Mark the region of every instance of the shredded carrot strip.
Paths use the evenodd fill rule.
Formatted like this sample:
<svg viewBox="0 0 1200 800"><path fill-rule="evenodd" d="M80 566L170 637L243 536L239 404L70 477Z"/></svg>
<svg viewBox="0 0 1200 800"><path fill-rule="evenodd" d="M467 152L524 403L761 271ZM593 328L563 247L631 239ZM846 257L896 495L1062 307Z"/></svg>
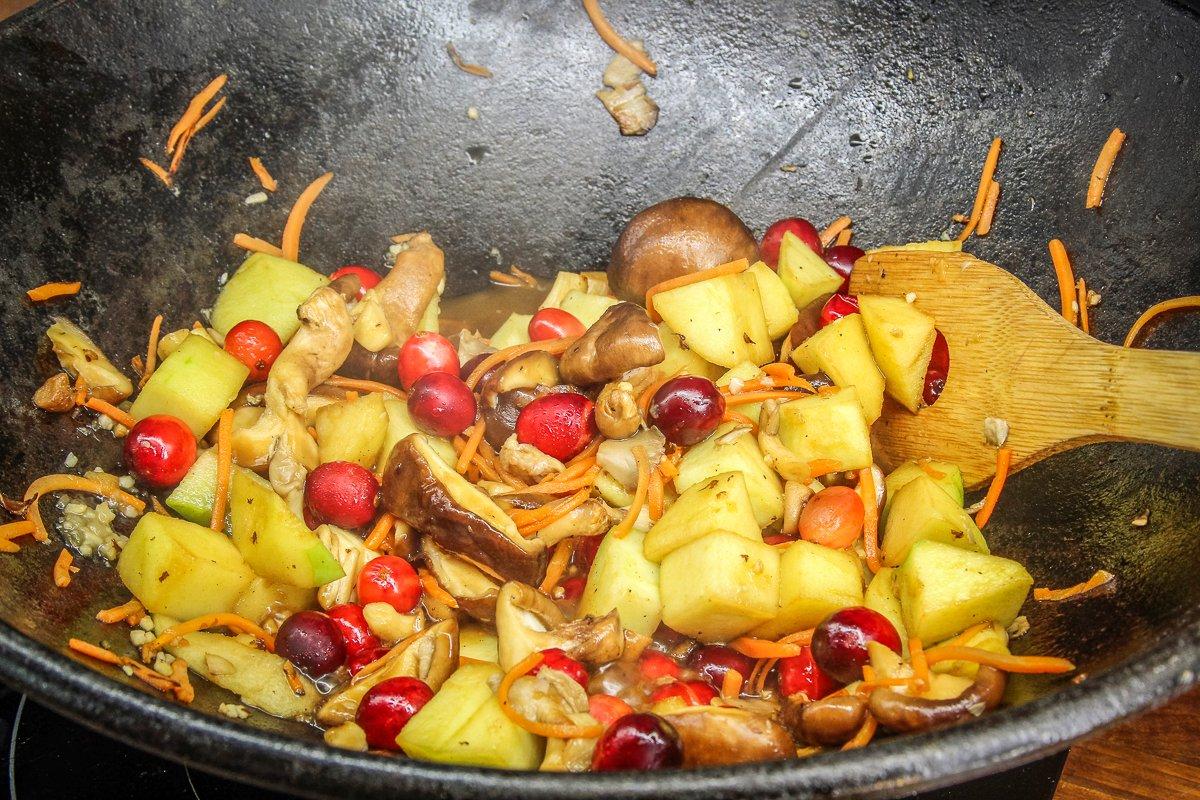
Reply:
<svg viewBox="0 0 1200 800"><path fill-rule="evenodd" d="M917 462L920 469L927 475L935 480L940 480L946 477L945 473L935 469L928 464L928 462L921 461Z"/></svg>
<svg viewBox="0 0 1200 800"><path fill-rule="evenodd" d="M150 377L156 367L157 359L157 349L161 331L161 327L163 320L163 315L159 314L155 318L152 324L149 337L145 365L139 383L139 387L144 386Z"/></svg>
<svg viewBox="0 0 1200 800"><path fill-rule="evenodd" d="M173 183L171 176L166 169L155 162L145 157L140 157L139 162L168 188L172 187Z"/></svg>
<svg viewBox="0 0 1200 800"><path fill-rule="evenodd" d="M232 436L233 410L227 408L221 412L217 426L217 469L216 484L210 528L215 531L223 531L225 524L225 514L228 502L232 473Z"/></svg>
<svg viewBox="0 0 1200 800"><path fill-rule="evenodd" d="M168 628L141 648L143 659L147 659L155 653L189 634L217 627L224 627L239 633L249 634L263 643L268 651L274 651L274 637L253 622L239 615L225 612L219 612L201 616L179 623Z"/></svg>
<svg viewBox="0 0 1200 800"><path fill-rule="evenodd" d="M985 161L972 211L967 224L956 238L960 241L966 240L975 230L978 225L998 161L1003 141L998 137L993 139Z"/></svg>
<svg viewBox="0 0 1200 800"><path fill-rule="evenodd" d="M876 490L872 469L868 467L859 471L859 483L858 488L864 509L863 530L863 544L868 566L872 573L877 573L883 566L880 557L878 527L879 522L878 507L876 503Z"/></svg>
<svg viewBox="0 0 1200 800"><path fill-rule="evenodd" d="M73 558L72 553L67 549L63 547L53 566L53 581L58 588L64 588L68 587L71 581L71 577L72 569L78 572L77 568L72 568Z"/></svg>
<svg viewBox="0 0 1200 800"><path fill-rule="evenodd" d="M131 428L136 424L136 420L129 414L118 407L98 398L92 397L85 401L84 406L92 410L107 416L117 423L127 428Z"/></svg>
<svg viewBox="0 0 1200 800"><path fill-rule="evenodd" d="M480 363L471 374L466 382L469 388L475 389L480 379L494 367L529 352L543 350L553 355L562 355L579 337L566 337L564 338L531 342L503 349L491 354Z"/></svg>
<svg viewBox="0 0 1200 800"><path fill-rule="evenodd" d="M118 655L108 650L81 640L72 638L68 642L68 648L77 653L109 665L130 667L136 677L157 689L164 692L173 691L176 685L173 680L161 675L133 659Z"/></svg>
<svg viewBox="0 0 1200 800"><path fill-rule="evenodd" d="M660 322L661 318L654 309L653 300L656 295L668 291L715 278L742 273L749 268L749 263L746 258L734 261L708 269L702 270L664 281L649 288L646 293L645 300L645 306L653 321Z"/></svg>
<svg viewBox="0 0 1200 800"><path fill-rule="evenodd" d="M134 598L129 601L118 606L102 610L96 614L95 619L106 624L114 624L137 614L144 612L144 608L140 602Z"/></svg>
<svg viewBox="0 0 1200 800"><path fill-rule="evenodd" d="M39 541L47 541L49 537L40 514L38 503L40 497L51 492L66 491L75 491L99 495L133 508L139 514L144 511L146 505L143 501L113 485L103 484L95 480L68 474L50 474L36 479L26 490L22 500L30 503L26 512L28 520L34 525L33 537Z"/></svg>
<svg viewBox="0 0 1200 800"><path fill-rule="evenodd" d="M263 163L260 157L251 157L248 159L251 168L264 190L271 192L277 191L278 183L273 177Z"/></svg>
<svg viewBox="0 0 1200 800"><path fill-rule="evenodd" d="M647 500L649 512L649 516L652 521L656 521L661 518L664 510L664 480L660 471L656 469L650 472L650 475L647 492Z"/></svg>
<svg viewBox="0 0 1200 800"><path fill-rule="evenodd" d="M189 679L187 661L177 657L171 664L171 679L177 684L173 691L177 700L186 704L195 701L195 690Z"/></svg>
<svg viewBox="0 0 1200 800"><path fill-rule="evenodd" d="M195 126L189 129L180 139L169 167L169 173L174 174L178 170L186 150L195 134L207 126L216 115L224 106L227 99L223 97L219 100L196 122Z"/></svg>
<svg viewBox="0 0 1200 800"><path fill-rule="evenodd" d="M1085 279L1079 278L1076 283L1076 301L1079 313L1079 327L1086 333L1090 333L1090 323L1087 299L1087 289Z"/></svg>
<svg viewBox="0 0 1200 800"><path fill-rule="evenodd" d="M558 482L575 479L587 473L596 463L596 458L593 456L580 461L573 462L558 474L549 478L554 482Z"/></svg>
<svg viewBox="0 0 1200 800"><path fill-rule="evenodd" d="M807 466L811 475L816 476L822 476L830 473L839 471L841 465L840 461L833 459L816 459L808 462Z"/></svg>
<svg viewBox="0 0 1200 800"><path fill-rule="evenodd" d="M644 447L638 445L633 447L631 451L637 464L638 474L638 479L633 501L628 510L624 519L609 532L618 539L622 539L632 530L638 516L645 502L648 491L650 471L648 456Z"/></svg>
<svg viewBox="0 0 1200 800"><path fill-rule="evenodd" d="M867 711L863 724L853 737L848 741L842 745L841 750L848 750L858 749L863 747L870 743L874 736L878 727L877 722L871 713Z"/></svg>
<svg viewBox="0 0 1200 800"><path fill-rule="evenodd" d="M298 675L293 664L289 661L285 660L282 665L282 671L288 684L294 695L301 697L306 694L305 688Z"/></svg>
<svg viewBox="0 0 1200 800"><path fill-rule="evenodd" d="M538 519L517 527L520 534L527 538L533 535L563 518L587 501L592 488L588 486L568 498L564 498L549 505L555 506L553 511Z"/></svg>
<svg viewBox="0 0 1200 800"><path fill-rule="evenodd" d="M998 202L1000 187L999 182L992 180L990 184L977 228L975 232L977 236L985 236L990 232Z"/></svg>
<svg viewBox="0 0 1200 800"><path fill-rule="evenodd" d="M61 297L72 296L78 293L81 288L81 282L49 282L28 290L26 294L28 299L33 302L39 302Z"/></svg>
<svg viewBox="0 0 1200 800"><path fill-rule="evenodd" d="M567 538L558 543L548 563L545 577L538 589L548 596L553 597L554 590L562 579L574 551L575 543L574 538Z"/></svg>
<svg viewBox="0 0 1200 800"><path fill-rule="evenodd" d="M68 647L74 651L99 661L113 665L121 665L121 657L111 651L78 639L72 638L68 642Z"/></svg>
<svg viewBox="0 0 1200 800"><path fill-rule="evenodd" d="M853 234L853 230L850 228L846 228L838 233L835 243L839 246L844 246L850 244Z"/></svg>
<svg viewBox="0 0 1200 800"><path fill-rule="evenodd" d="M995 509L1002 492L1011 467L1012 455L1012 448L1004 447L997 451L996 472L985 498L984 504L975 517L976 525L981 528L985 526Z"/></svg>
<svg viewBox="0 0 1200 800"><path fill-rule="evenodd" d="M594 459L599 447L604 440L603 436L596 436L587 447L568 462L568 468L576 465L581 462L590 460L594 464Z"/></svg>
<svg viewBox="0 0 1200 800"><path fill-rule="evenodd" d="M1159 315L1169 312L1183 310L1193 310L1200 309L1200 295L1180 297L1160 302L1152 306L1140 315L1127 334L1123 343L1123 347L1133 347L1143 328Z"/></svg>
<svg viewBox="0 0 1200 800"><path fill-rule="evenodd" d="M742 654L755 659L784 658L795 656L801 654L801 645L791 642L782 643L763 639L742 636L729 643L729 647Z"/></svg>
<svg viewBox="0 0 1200 800"><path fill-rule="evenodd" d="M364 541L364 546L372 550L378 551L386 541L388 536L392 533L395 521L395 516L385 511L376 522L371 531Z"/></svg>
<svg viewBox="0 0 1200 800"><path fill-rule="evenodd" d="M735 669L728 669L723 677L720 693L721 697L727 699L731 699L736 698L740 695L744 680L740 672Z"/></svg>
<svg viewBox="0 0 1200 800"><path fill-rule="evenodd" d="M1000 654L979 648L954 645L943 645L927 650L925 654L929 665L947 661L968 661L1012 673L1035 674L1053 674L1069 672L1075 669L1073 663L1065 659L1055 657L1035 656L1021 656Z"/></svg>
<svg viewBox="0 0 1200 800"><path fill-rule="evenodd" d="M665 480L669 481L678 476L679 470L675 459L669 455L661 461L659 465L659 470L662 474Z"/></svg>
<svg viewBox="0 0 1200 800"><path fill-rule="evenodd" d="M390 394L402 400L406 400L407 396L403 391L396 387L383 383L369 380L349 378L338 375L334 375L325 380L325 384L339 388L367 393L378 392Z"/></svg>
<svg viewBox="0 0 1200 800"><path fill-rule="evenodd" d="M514 491L535 491L545 494L562 494L573 493L583 488L591 489L602 469L593 465L584 475L579 478L563 482L553 481L527 487L521 486L514 486Z"/></svg>
<svg viewBox="0 0 1200 800"><path fill-rule="evenodd" d="M1107 139L1098 156L1090 176L1085 205L1086 209L1097 208L1101 206L1106 185L1116 158L1120 151L1127 135L1118 128L1114 128Z"/></svg>
<svg viewBox="0 0 1200 800"><path fill-rule="evenodd" d="M841 232L849 228L852 223L852 219L848 216L842 215L824 229L820 234L821 243L823 247L829 247L836 239Z"/></svg>
<svg viewBox="0 0 1200 800"><path fill-rule="evenodd" d="M9 523L0 525L0 540L5 541L9 541L20 536L32 534L36 531L33 523L27 520L20 520Z"/></svg>
<svg viewBox="0 0 1200 800"><path fill-rule="evenodd" d="M419 568L418 573L422 587L426 594L435 600L450 608L457 609L459 605L456 599L439 584L435 576L428 570L424 568Z"/></svg>
<svg viewBox="0 0 1200 800"><path fill-rule="evenodd" d="M310 183L300 195L289 213L284 229L281 243L284 257L292 261L299 261L299 249L302 229L308 212L317 197L333 177L333 172L327 172Z"/></svg>
<svg viewBox="0 0 1200 800"><path fill-rule="evenodd" d="M1049 249L1059 288L1061 312L1063 317L1073 325L1077 325L1077 313L1074 308L1075 298L1075 282L1071 263L1062 242L1056 238L1049 241Z"/></svg>
<svg viewBox="0 0 1200 800"><path fill-rule="evenodd" d="M778 390L747 392L726 396L726 407L760 402L773 399L792 400L800 399L806 396L806 393Z"/></svg>
<svg viewBox="0 0 1200 800"><path fill-rule="evenodd" d="M521 286L526 284L522 280L514 276L495 270L489 271L489 279L495 283L507 286Z"/></svg>
<svg viewBox="0 0 1200 800"><path fill-rule="evenodd" d="M517 725L534 734L548 738L598 738L604 731L604 725L581 726L570 724L552 724L536 722L525 717L516 711L509 703L508 696L513 683L539 665L544 659L542 652L534 652L518 663L504 675L497 690L497 698L505 715Z"/></svg>
<svg viewBox="0 0 1200 800"><path fill-rule="evenodd" d="M1111 573L1105 570L1097 570L1093 576L1086 581L1067 588L1057 590L1040 587L1033 588L1033 598L1038 601L1060 601L1073 598L1090 592L1111 582L1116 577Z"/></svg>
<svg viewBox="0 0 1200 800"><path fill-rule="evenodd" d="M228 79L227 74L221 74L215 78L203 89L192 98L183 114L170 131L167 142L166 151L168 155L174 152L180 139L202 119L204 108L208 103L225 85Z"/></svg>
<svg viewBox="0 0 1200 800"><path fill-rule="evenodd" d="M492 78L493 74L491 70L483 66L467 62L462 57L452 43L447 42L446 47L448 53L455 66L464 72L479 77L488 78Z"/></svg>
<svg viewBox="0 0 1200 800"><path fill-rule="evenodd" d="M682 367L669 375L659 378L646 387L639 396L637 400L638 407L643 417L648 414L650 405L656 393L668 382L678 376L682 369Z"/></svg>
<svg viewBox="0 0 1200 800"><path fill-rule="evenodd" d="M750 425L756 432L758 428L758 423L754 420L747 416L727 408L722 417L722 422L730 421L745 425Z"/></svg>
<svg viewBox="0 0 1200 800"><path fill-rule="evenodd" d="M456 471L460 474L464 474L467 468L478 449L486 428L485 422L481 418L473 427L468 437L455 465Z"/></svg>
<svg viewBox="0 0 1200 800"><path fill-rule="evenodd" d="M240 248L253 252L259 252L281 258L286 257L282 249L270 243L258 238L250 236L244 233L236 233L233 239L233 243Z"/></svg>
<svg viewBox="0 0 1200 800"><path fill-rule="evenodd" d="M657 68L653 60L629 43L615 31L605 17L599 6L598 0L583 0L583 7L599 36L610 48L630 61L641 70L653 77L657 75Z"/></svg>
<svg viewBox="0 0 1200 800"><path fill-rule="evenodd" d="M992 622L981 622L969 627L953 638L942 643L943 646L950 645L967 645L974 636L992 627Z"/></svg>

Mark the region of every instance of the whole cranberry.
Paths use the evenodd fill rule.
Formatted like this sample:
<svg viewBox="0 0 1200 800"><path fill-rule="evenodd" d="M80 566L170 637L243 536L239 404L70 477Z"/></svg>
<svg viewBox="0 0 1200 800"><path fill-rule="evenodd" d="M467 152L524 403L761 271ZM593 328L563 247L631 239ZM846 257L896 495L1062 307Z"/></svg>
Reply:
<svg viewBox="0 0 1200 800"><path fill-rule="evenodd" d="M898 653L902 650L900 638L894 626L885 616L869 608L859 606L841 609L832 613L818 625L814 632L811 646L813 658L818 666L836 680L846 684L861 679L863 666L869 662L867 643L878 642Z"/></svg>
<svg viewBox="0 0 1200 800"><path fill-rule="evenodd" d="M679 678L681 674L680 665L670 657L663 653L653 650L645 650L638 660L639 673L648 681L655 681L664 677L673 678Z"/></svg>
<svg viewBox="0 0 1200 800"><path fill-rule="evenodd" d="M418 379L412 386L407 399L408 409L417 425L426 432L445 437L457 436L474 423L477 410L476 398L464 381L456 375L440 372L432 372Z"/></svg>
<svg viewBox="0 0 1200 800"><path fill-rule="evenodd" d="M357 675L365 666L383 657L389 652L388 648L381 645L377 647L365 649L350 655L347 660L346 665L347 669L351 676Z"/></svg>
<svg viewBox="0 0 1200 800"><path fill-rule="evenodd" d="M944 389L950 365L950 358L947 341L941 331L936 331L936 335L931 359L926 373L923 391L923 399L926 406L935 403Z"/></svg>
<svg viewBox="0 0 1200 800"><path fill-rule="evenodd" d="M257 320L244 320L231 328L227 333L224 340L224 349L250 369L248 380L258 382L266 380L271 367L283 349L283 343L275 330L266 324Z"/></svg>
<svg viewBox="0 0 1200 800"><path fill-rule="evenodd" d="M544 659L527 674L536 675L544 669L556 670L563 673L577 682L586 690L590 676L585 666L580 662L566 655L564 651L558 648L551 648L540 651Z"/></svg>
<svg viewBox="0 0 1200 800"><path fill-rule="evenodd" d="M765 232L760 243L759 252L760 258L773 269L777 267L781 243L785 233L791 233L796 236L816 254L822 255L822 247L818 230L808 221L801 218L786 218L773 223Z"/></svg>
<svg viewBox="0 0 1200 800"><path fill-rule="evenodd" d="M778 663L778 682L780 693L787 698L802 693L811 701L821 699L840 687L839 683L830 676L817 665L810 646L803 646L799 655L781 659Z"/></svg>
<svg viewBox="0 0 1200 800"><path fill-rule="evenodd" d="M397 359L400 384L405 390L409 390L418 379L428 374L438 372L459 375L460 365L458 355L452 343L445 337L433 332L420 332L409 337L400 348Z"/></svg>
<svg viewBox="0 0 1200 800"><path fill-rule="evenodd" d="M559 584L562 590L562 600L569 602L574 602L580 599L586 587L586 576L578 575L565 579Z"/></svg>
<svg viewBox="0 0 1200 800"><path fill-rule="evenodd" d="M399 613L406 614L412 611L420 600L422 589L419 576L410 563L404 559L393 555L381 555L368 562L359 573L357 586L360 602L365 605L375 602L384 602L389 604Z"/></svg>
<svg viewBox="0 0 1200 800"><path fill-rule="evenodd" d="M329 276L331 282L345 276L352 275L359 279L360 288L358 295L360 299L365 296L367 290L376 286L381 281L381 276L376 272L364 266L354 264L341 267Z"/></svg>
<svg viewBox="0 0 1200 800"><path fill-rule="evenodd" d="M154 488L167 488L177 485L189 471L197 456L197 444L195 436L183 421L171 415L152 415L137 422L130 431L123 444L124 464L139 481Z"/></svg>
<svg viewBox="0 0 1200 800"><path fill-rule="evenodd" d="M372 633L364 617L362 606L356 603L345 603L328 609L327 614L338 627L342 634L348 654L352 658L365 650L371 650L381 647L381 642L377 636Z"/></svg>
<svg viewBox="0 0 1200 800"><path fill-rule="evenodd" d="M275 640L275 653L292 663L311 678L318 678L331 673L343 665L346 659L346 646L338 624L321 612L307 610L298 612L287 618L278 630Z"/></svg>
<svg viewBox="0 0 1200 800"><path fill-rule="evenodd" d="M515 430L518 441L523 444L531 444L542 452L561 461L567 461L585 449L595 436L594 406L591 400L581 394L569 392L544 395L534 400L521 409L517 419Z"/></svg>
<svg viewBox="0 0 1200 800"><path fill-rule="evenodd" d="M396 677L382 681L371 688L363 697L357 709L355 721L365 732L368 745L374 749L394 751L401 750L395 739L408 722L433 696L433 691L426 683L414 677Z"/></svg>
<svg viewBox="0 0 1200 800"><path fill-rule="evenodd" d="M825 250L824 257L826 263L842 276L844 280L837 292L849 294L849 283L852 270L856 261L865 256L865 251L852 245L836 245Z"/></svg>
<svg viewBox="0 0 1200 800"><path fill-rule="evenodd" d="M649 699L651 703L657 703L662 701L676 698L682 700L689 706L708 706L718 695L716 690L706 682L697 680L690 681L677 681L661 685L653 691Z"/></svg>
<svg viewBox="0 0 1200 800"><path fill-rule="evenodd" d="M601 534L595 536L579 537L572 554L572 563L584 573L589 572L599 548L604 538Z"/></svg>
<svg viewBox="0 0 1200 800"><path fill-rule="evenodd" d="M720 645L704 645L691 652L688 661L689 666L697 671L702 679L718 690L722 687L725 676L730 670L738 672L744 680L748 680L755 664L752 659L728 647Z"/></svg>
<svg viewBox="0 0 1200 800"><path fill-rule="evenodd" d="M580 336L587 330L581 321L573 315L566 311L558 308L543 308L533 315L528 325L528 334L531 341L539 341L559 339Z"/></svg>
<svg viewBox="0 0 1200 800"><path fill-rule="evenodd" d="M683 748L678 734L672 725L657 715L646 713L634 713L619 718L608 727L597 742L593 755L592 771L648 770L681 766L683 761Z"/></svg>
<svg viewBox="0 0 1200 800"><path fill-rule="evenodd" d="M649 406L648 415L649 422L660 430L668 441L678 446L689 446L704 440L720 423L726 408L725 399L712 381L702 377L692 376L682 376L667 381L654 394Z"/></svg>
<svg viewBox="0 0 1200 800"><path fill-rule="evenodd" d="M375 515L380 486L373 473L358 464L344 461L333 461L320 465L307 475L304 492L304 509L306 520L319 524L329 523L339 527L351 529L364 526L371 522Z"/></svg>
<svg viewBox="0 0 1200 800"><path fill-rule="evenodd" d="M823 306L820 313L819 324L822 328L843 317L859 313L859 305L856 296L836 292Z"/></svg>

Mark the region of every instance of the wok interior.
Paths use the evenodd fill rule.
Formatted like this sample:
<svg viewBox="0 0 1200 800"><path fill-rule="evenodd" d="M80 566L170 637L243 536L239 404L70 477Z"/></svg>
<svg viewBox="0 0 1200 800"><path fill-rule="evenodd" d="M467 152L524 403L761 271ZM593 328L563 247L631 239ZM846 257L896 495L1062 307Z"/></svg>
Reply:
<svg viewBox="0 0 1200 800"><path fill-rule="evenodd" d="M1200 90L1192 75L1200 28L1189 12L1161 3L1067 3L1052 14L964 3L954 14L922 3L609 3L611 17L624 32L645 37L662 70L647 88L663 109L658 126L644 139L622 139L593 95L610 55L574 3L293 2L284 6L260 0L201 7L156 1L43 7L0 28L0 63L21 65L0 75L0 258L9 279L0 306L6 425L0 427L0 491L18 495L32 476L57 469L70 451L86 466L112 464L117 451L107 435L82 437L66 417L47 417L28 402L51 366L42 333L51 313L67 313L90 331L119 365L139 351L154 313L183 325L214 299L217 278L241 260L230 240L236 231L272 236L299 188L326 167L337 175L304 229L303 260L319 270L383 257L387 235L427 227L447 253L450 295L480 289L497 263L516 263L538 274L602 266L621 226L640 206L688 192L725 201L756 229L793 212L826 222L845 212L855 218L856 244L932 239L971 200L983 154L993 134L1004 137L1003 198L992 235L971 241L970 250L1013 271L1047 299L1054 292L1045 241L1063 237L1080 274L1104 296L1092 329L1104 341L1118 341L1141 309L1165 297L1200 293L1198 186L1179 179L1200 167L1194 141ZM1027 605L1032 630L1013 649L1068 657L1093 678L1179 631L1199 617L1200 456L1143 446L1108 443L1058 456L1012 478L987 534L994 551L1025 563L1040 585L1070 586L1102 567L1117 574L1116 591L1074 603ZM51 585L52 548L31 546L0 561L0 619L57 651L70 635L94 641L118 635L92 621L95 610L126 600L113 573L87 563L67 592ZM175 197L134 166L137 155L152 155L181 104L202 81L228 71L232 113L195 140ZM1087 172L1106 133L1118 124L1131 135L1100 214L1082 209ZM85 292L67 306L32 310L16 291L68 274L84 281ZM257 188L245 162L248 155L267 155L283 188L265 207L240 203ZM1197 349L1200 329L1177 321L1154 336L1152 346ZM1019 704L1066 685L1067 679L1014 679L1009 697ZM491 81L465 75L450 66L445 41L497 73ZM314 737L317 731L255 713L250 723ZM196 706L211 711L229 695L203 683ZM1149 509L1148 527L1129 523Z"/></svg>

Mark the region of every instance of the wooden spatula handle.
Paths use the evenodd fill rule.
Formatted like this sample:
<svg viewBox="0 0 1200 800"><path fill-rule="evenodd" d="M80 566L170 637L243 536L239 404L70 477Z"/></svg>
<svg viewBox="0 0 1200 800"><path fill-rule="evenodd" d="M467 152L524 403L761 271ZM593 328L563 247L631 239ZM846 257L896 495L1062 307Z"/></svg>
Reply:
<svg viewBox="0 0 1200 800"><path fill-rule="evenodd" d="M1200 450L1200 354L1114 347L1111 357L1110 387L1112 394L1111 401L1104 406L1104 412L1109 418L1107 431L1113 439L1145 442L1192 450Z"/></svg>

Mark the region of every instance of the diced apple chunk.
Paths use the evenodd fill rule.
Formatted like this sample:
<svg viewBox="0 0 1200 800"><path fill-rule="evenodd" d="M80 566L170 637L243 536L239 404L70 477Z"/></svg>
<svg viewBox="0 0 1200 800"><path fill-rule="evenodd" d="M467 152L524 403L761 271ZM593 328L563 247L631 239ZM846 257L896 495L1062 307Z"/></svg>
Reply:
<svg viewBox="0 0 1200 800"><path fill-rule="evenodd" d="M383 396L383 404L388 420L387 427L374 469L378 474L383 472L393 449L396 444L411 434L420 432L407 407L405 402L391 395ZM448 440L430 435L427 439L432 450L440 456L447 463L453 463L457 457L452 445Z"/></svg>
<svg viewBox="0 0 1200 800"><path fill-rule="evenodd" d="M756 280L766 320L768 333L773 340L778 339L788 333L798 320L799 312L786 286L778 274L761 260L752 265L748 271Z"/></svg>
<svg viewBox="0 0 1200 800"><path fill-rule="evenodd" d="M529 342L528 327L532 315L512 313L508 318L492 336L489 341L492 347L498 350Z"/></svg>
<svg viewBox="0 0 1200 800"><path fill-rule="evenodd" d="M829 393L807 396L783 403L779 408L779 439L803 463L825 462L826 466L819 468L819 473L863 469L872 465L870 434L855 389L848 388Z"/></svg>
<svg viewBox="0 0 1200 800"><path fill-rule="evenodd" d="M261 321L274 329L285 344L298 329L300 322L295 311L316 289L328 283L328 278L301 264L263 253L254 253L247 258L224 286L213 307L211 319L214 328L224 335L239 322L251 319Z"/></svg>
<svg viewBox="0 0 1200 800"><path fill-rule="evenodd" d="M892 623L900 637L902 645L902 656L908 658L908 635L895 585L895 568L885 567L875 574L868 585L864 595L863 605L883 615Z"/></svg>
<svg viewBox="0 0 1200 800"><path fill-rule="evenodd" d="M886 520L893 498L905 485L918 476L925 475L933 479L935 483L954 499L960 507L964 503L964 487L961 470L958 466L948 462L923 459L920 463L912 461L904 462L885 477L886 498L883 516Z"/></svg>
<svg viewBox="0 0 1200 800"><path fill-rule="evenodd" d="M863 605L862 565L852 550L838 550L801 540L787 546L780 558L780 584L778 609L774 618L753 630L752 636L774 640L794 632L814 627L829 614L841 608Z"/></svg>
<svg viewBox="0 0 1200 800"><path fill-rule="evenodd" d="M777 266L779 276L789 293L794 305L798 309L803 309L815 300L838 291L843 281L843 277L831 267L818 255L800 240L795 234L788 232L782 237Z"/></svg>
<svg viewBox="0 0 1200 800"><path fill-rule="evenodd" d="M885 564L895 567L903 562L916 541L930 540L987 554L988 548L981 532L968 514L926 474L915 477L900 489L890 503L883 530L882 550Z"/></svg>
<svg viewBox="0 0 1200 800"><path fill-rule="evenodd" d="M936 333L933 318L902 298L867 295L859 295L859 303L862 320L875 361L884 376L887 393L911 411L917 412L922 404L924 380L932 354Z"/></svg>
<svg viewBox="0 0 1200 800"><path fill-rule="evenodd" d="M634 530L622 538L605 535L597 552L579 606L578 615L603 616L615 609L618 613L622 627L646 636L652 636L661 621L660 573L658 565L646 557L643 552L645 533Z"/></svg>
<svg viewBox="0 0 1200 800"><path fill-rule="evenodd" d="M759 528L766 528L783 516L783 495L782 484L774 471L766 462L754 436L748 432L731 438L726 436L738 426L732 422L719 426L709 438L689 449L679 463L679 473L674 480L675 489L681 493L700 482L721 474L733 471L742 473Z"/></svg>
<svg viewBox="0 0 1200 800"><path fill-rule="evenodd" d="M621 302L615 298L602 295L591 294L581 290L571 290L563 299L560 308L574 316L588 329L595 324L608 308Z"/></svg>
<svg viewBox="0 0 1200 800"><path fill-rule="evenodd" d="M217 460L215 448L201 451L182 481L175 487L165 501L167 506L188 521L206 527L210 524L215 495L217 479Z"/></svg>
<svg viewBox="0 0 1200 800"><path fill-rule="evenodd" d="M722 374L722 368L707 361L689 347L685 338L674 331L665 323L659 323L658 328L659 339L664 348L665 356L663 361L654 368L660 377L679 375L691 375L713 379Z"/></svg>
<svg viewBox="0 0 1200 800"><path fill-rule="evenodd" d="M807 339L792 352L792 360L805 372L825 371L839 388L854 387L868 424L873 423L881 414L885 382L882 373L874 361L860 314L851 314L829 324Z"/></svg>
<svg viewBox="0 0 1200 800"><path fill-rule="evenodd" d="M735 366L726 372L713 383L720 388L729 387L734 381L747 382L761 379L765 374L761 368L748 360ZM737 411L757 423L760 417L762 403L748 403L737 407Z"/></svg>
<svg viewBox="0 0 1200 800"><path fill-rule="evenodd" d="M779 554L773 547L729 532L713 532L674 551L661 564L661 590L663 602L663 622L674 630L707 643L729 641L773 617L777 611L779 592Z"/></svg>
<svg viewBox="0 0 1200 800"><path fill-rule="evenodd" d="M216 422L220 414L236 397L249 373L246 366L205 337L193 334L187 336L177 349L160 364L140 391L130 409L131 416L138 420L157 414L169 414L182 420L197 438L203 436Z"/></svg>
<svg viewBox="0 0 1200 800"><path fill-rule="evenodd" d="M389 418L381 393L371 393L353 400L338 401L321 407L316 413L314 423L318 445L320 462L348 461L370 469L375 468L389 425Z"/></svg>
<svg viewBox="0 0 1200 800"><path fill-rule="evenodd" d="M645 538L645 556L653 562L659 562L671 552L713 531L722 530L737 534L752 541L761 542L762 538L744 476L742 472L726 472L696 483L682 493L650 529Z"/></svg>
<svg viewBox="0 0 1200 800"><path fill-rule="evenodd" d="M654 310L676 331L685 337L689 347L708 361L726 367L731 367L742 361L748 360L760 365L772 361L774 353L756 279L751 275L743 272L708 279L659 293L653 299Z"/></svg>
<svg viewBox="0 0 1200 800"><path fill-rule="evenodd" d="M967 550L938 542L925 540L915 543L898 572L897 586L906 627L910 635L927 645L946 639L979 622L988 621L1007 627L1016 618L1034 580L1020 563L1005 558Z"/></svg>

